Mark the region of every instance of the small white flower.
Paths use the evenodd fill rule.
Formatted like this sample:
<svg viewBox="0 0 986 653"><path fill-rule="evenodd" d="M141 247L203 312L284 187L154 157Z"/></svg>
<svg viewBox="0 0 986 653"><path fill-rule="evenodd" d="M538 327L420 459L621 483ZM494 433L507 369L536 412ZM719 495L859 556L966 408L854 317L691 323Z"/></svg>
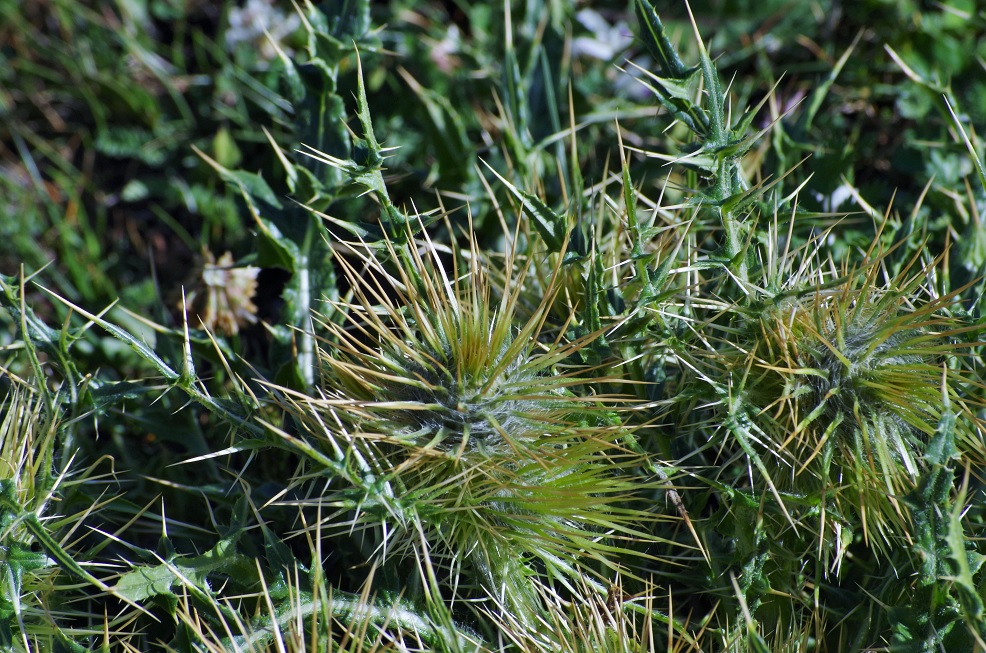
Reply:
<svg viewBox="0 0 986 653"><path fill-rule="evenodd" d="M252 300L256 292L259 268L251 266L234 267L231 252L226 252L217 262L211 252L205 251L206 262L202 270L200 287L188 294L187 303L191 311L206 329L223 333L227 335L236 335L241 327L257 322L256 312L257 308ZM199 302L195 301L201 296L202 285L204 288L204 298Z"/></svg>
<svg viewBox="0 0 986 653"><path fill-rule="evenodd" d="M575 16L579 23L591 32L591 36L579 36L574 39L572 45L572 56L585 56L605 61L611 61L628 48L632 42L631 32L625 23L621 21L611 26L602 15L591 9L583 9Z"/></svg>

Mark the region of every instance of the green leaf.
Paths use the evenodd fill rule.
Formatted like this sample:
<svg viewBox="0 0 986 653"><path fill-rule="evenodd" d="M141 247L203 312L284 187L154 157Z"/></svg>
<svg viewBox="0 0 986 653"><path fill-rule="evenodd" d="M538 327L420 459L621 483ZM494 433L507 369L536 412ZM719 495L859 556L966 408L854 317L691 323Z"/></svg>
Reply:
<svg viewBox="0 0 986 653"><path fill-rule="evenodd" d="M383 151L374 133L365 90L364 78L360 59L357 52L357 91L356 95L357 109L357 115L362 131L362 137L354 137L354 144L360 151L365 160L360 163L353 162L355 169L350 173L353 181L373 191L386 209L392 207L387 189L382 175Z"/></svg>
<svg viewBox="0 0 986 653"><path fill-rule="evenodd" d="M163 164L167 158L167 153L161 145L161 140L148 130L136 127L118 127L99 130L95 144L96 150L113 158L128 159L138 159L150 166L157 166Z"/></svg>
<svg viewBox="0 0 986 653"><path fill-rule="evenodd" d="M438 165L438 177L443 185L452 188L456 188L465 183L474 167L475 152L469 141L462 118L450 101L448 97L423 87L406 72L403 77L424 107L429 146L434 150Z"/></svg>
<svg viewBox="0 0 986 653"><path fill-rule="evenodd" d="M556 213L548 207L537 197L519 189L484 162L491 171L508 189L516 197L520 200L523 210L530 218L536 230L544 243L554 252L561 252L565 245L568 229L568 222L565 216Z"/></svg>
<svg viewBox="0 0 986 653"><path fill-rule="evenodd" d="M676 79L683 79L691 76L698 68L689 68L682 62L676 49L667 36L662 22L653 6L649 0L636 0L634 6L640 27L639 33L650 54L655 57L660 67L660 72L668 77Z"/></svg>
<svg viewBox="0 0 986 653"><path fill-rule="evenodd" d="M357 115L363 132L361 137L353 136L354 155L363 159L359 161L334 155L331 151L324 151L305 143L300 152L314 160L328 165L332 169L342 173L349 179L350 187L337 190L340 196L354 190L361 195L367 190L372 192L381 205L380 222L394 240L399 241L405 237L405 231L409 225L415 230L416 224L408 219L391 201L382 172L385 148L381 148L374 133L366 96L361 64L357 53ZM342 220L332 220L353 233L362 228Z"/></svg>
<svg viewBox="0 0 986 653"><path fill-rule="evenodd" d="M180 581L171 566L162 564L154 567L138 567L123 575L118 581L115 587L117 592L133 601L143 601L153 596L165 594L173 594L172 587Z"/></svg>
<svg viewBox="0 0 986 653"><path fill-rule="evenodd" d="M654 93L661 105L671 113L674 118L681 121L694 133L704 137L709 133L709 117L703 109L694 103L692 99L695 95L700 77L698 68L692 68L689 76L680 79L664 77L642 69L647 81L642 81ZM689 164L695 164L694 157L689 157Z"/></svg>
<svg viewBox="0 0 986 653"><path fill-rule="evenodd" d="M221 127L217 132L213 139L212 148L216 161L225 167L230 168L237 166L242 160L242 153L232 136L227 128Z"/></svg>
<svg viewBox="0 0 986 653"><path fill-rule="evenodd" d="M954 571L951 577L964 610L964 616L967 626L978 631L982 637L986 633L986 620L984 620L984 605L973 576L983 563L985 557L976 551L972 542L967 541L965 529L962 522L964 512L966 508L966 493L964 487L953 502L954 506L948 514L948 529L946 539L949 551L949 557L953 563Z"/></svg>
<svg viewBox="0 0 986 653"><path fill-rule="evenodd" d="M294 272L296 268L296 262L300 254L298 244L283 235L274 223L270 220L266 219L255 213L254 217L259 230L257 243L258 249L257 264L262 267L275 267Z"/></svg>
<svg viewBox="0 0 986 653"><path fill-rule="evenodd" d="M233 581L241 586L251 584L257 569L247 557L235 552L236 534L220 541L215 547L203 555L166 561L156 566L140 566L121 576L114 587L115 592L120 596L134 602L142 601L154 596L163 595L174 595L172 588L178 585L191 585L199 589L208 591L207 577L212 573L223 572L233 577Z"/></svg>
<svg viewBox="0 0 986 653"><path fill-rule="evenodd" d="M946 407L940 418L935 434L927 446L925 453L925 458L930 465L941 466L948 465L951 461L958 459L960 455L955 443L955 435L956 415Z"/></svg>
<svg viewBox="0 0 986 653"><path fill-rule="evenodd" d="M144 398L150 393L149 388L134 382L104 382L95 380L90 383L90 394L96 406L103 408L117 404L125 400L134 400Z"/></svg>
<svg viewBox="0 0 986 653"><path fill-rule="evenodd" d="M242 193L245 197L258 199L275 208L281 208L281 204L273 191L261 175L244 171L228 169L193 145L192 149L212 167L228 185Z"/></svg>
<svg viewBox="0 0 986 653"><path fill-rule="evenodd" d="M370 13L369 0L338 0L334 2L323 3L321 9L325 12L331 32L339 38L358 40L368 31L370 24Z"/></svg>
<svg viewBox="0 0 986 653"><path fill-rule="evenodd" d="M532 219L534 225L545 244L555 252L560 252L565 245L565 239L567 231L567 221L565 216L554 212L535 196L524 191L517 191L524 209Z"/></svg>
<svg viewBox="0 0 986 653"><path fill-rule="evenodd" d="M37 541L50 557L56 561L62 569L76 577L104 591L111 591L109 587L99 579L95 577L79 564L52 536L41 522L37 514L25 510L17 500L17 489L13 480L2 480L0 484L0 515L13 515Z"/></svg>
<svg viewBox="0 0 986 653"><path fill-rule="evenodd" d="M370 17L369 0L334 0L330 2L322 2L317 9L324 15L324 23L328 33L340 42L350 44L354 41L360 41L370 28Z"/></svg>

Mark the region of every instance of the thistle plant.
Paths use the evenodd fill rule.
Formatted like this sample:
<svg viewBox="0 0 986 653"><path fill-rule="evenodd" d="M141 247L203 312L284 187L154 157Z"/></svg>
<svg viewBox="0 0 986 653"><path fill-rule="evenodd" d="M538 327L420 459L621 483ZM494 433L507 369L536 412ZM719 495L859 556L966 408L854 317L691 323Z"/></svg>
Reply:
<svg viewBox="0 0 986 653"><path fill-rule="evenodd" d="M108 565L94 564L87 559L99 547L72 535L75 526L85 523L94 507L91 502L76 513L66 513L63 504L75 499L85 485L99 481L95 468L72 470L72 460L59 460L54 451L71 427L60 412L60 395L25 379L4 374L4 395L0 405L0 575L0 644L5 650L20 651L70 649L75 638L95 635L110 627L111 619L96 608L105 601L88 593L94 591L123 601L113 619L134 620L142 608L116 592L105 579ZM36 357L33 343L28 342L25 347Z"/></svg>
<svg viewBox="0 0 986 653"><path fill-rule="evenodd" d="M858 262L837 263L823 256L825 232L795 248L769 235L750 247L759 263L745 279L734 273L704 281L714 292L689 293L693 337L676 352L682 371L675 380L677 395L666 402L679 439L676 447L699 483L714 489L717 505L697 527L711 549L710 591L734 599L734 627L723 629L724 642L741 637L753 651L771 642L788 650L806 650L813 638L824 639L831 651L863 648L884 621L901 627L898 645L924 637L947 647L982 636L978 607L958 608L970 583L932 594L927 588L958 569L935 560L964 560L975 548L964 540L955 496L942 476L957 461L978 469L986 454L980 400L983 387L970 363L980 327L955 318L955 302L965 288L950 290L942 282L941 259L919 254L905 261L880 248L879 229L874 243ZM871 627L857 630L816 621L819 600L827 604L830 616L850 620L854 609L840 599L852 583L892 604L902 601L888 578L921 569L913 589L942 610L937 618L904 624L906 609L885 611ZM698 509L709 510L709 494L693 504L688 491L681 493L694 518ZM868 571L862 578L845 575L848 560ZM947 523L929 513L954 515ZM934 453L947 445L945 459Z"/></svg>
<svg viewBox="0 0 986 653"><path fill-rule="evenodd" d="M884 256L865 261L859 269L843 271L831 284L817 278L818 285L800 290L798 296L783 298L761 312L735 373L734 391L752 403L756 433L774 470L770 479L785 489L805 490L817 481L834 500L830 506L838 516L854 515L866 541L881 550L906 532L907 515L899 500L913 489L922 468L921 453L946 411L955 410L964 417L957 441L969 461L983 461L984 447L975 411L966 406L962 395L976 384L951 357L966 346L956 340L974 327L960 325L946 313L956 293L939 297L927 281L934 278L934 260L914 271L910 266L878 287ZM819 534L831 543L839 539Z"/></svg>
<svg viewBox="0 0 986 653"><path fill-rule="evenodd" d="M832 651L862 648L884 620L895 623L903 612L886 610L871 627L860 630L806 621L822 600L834 616L850 617L854 608L841 600L849 584L857 584L892 604L902 600L889 578L905 574L923 560L961 560L973 550L961 534L965 527L955 516L964 497L940 479L956 461L978 468L985 452L981 414L981 383L972 365L979 326L955 318L955 300L965 289L943 290L940 260L916 257L901 262L875 244L856 265L816 259L826 234L789 252L769 239L759 253L761 279L741 285L745 292L736 300L698 293L689 297L699 320L691 345L677 351L682 370L668 405L678 436L677 450L699 483L714 489L714 509L707 494L694 504L695 492L682 492L694 520L699 510L712 510L697 526L711 551L710 590L735 600L737 630L727 629L723 640L744 637L753 651L770 641L789 650L807 650L808 642L825 634ZM942 628L933 641L967 641L983 628L977 617L958 627L979 609L958 610L956 598L966 587L927 596L929 602L943 607L940 618L906 626L909 639ZM957 572L948 562L930 572L924 564L918 586ZM846 567L867 569L864 577L848 576ZM929 515L953 514L950 522Z"/></svg>
<svg viewBox="0 0 986 653"><path fill-rule="evenodd" d="M351 287L351 299L333 304L331 312L345 319L322 322L322 392L316 399L283 393L286 404L337 471L343 466L346 483L319 481L327 469L316 463L296 479L308 498L303 502L333 515L318 524L323 532L356 534L376 566L392 570L410 564L423 593L431 600L469 599L473 610L534 628L545 608L538 586L572 593L582 588L604 596L613 577L631 571L620 558L632 554L634 540L650 538L643 526L656 518L643 507L635 507L632 500L657 482L639 476L643 459L623 446L629 431L618 411L620 398L583 392L587 380L575 354L600 334L567 341L564 331L545 331L545 317L557 286L552 282L538 308L523 320L516 319L523 274L507 264L502 289L491 286L487 260L475 246L448 255L426 238L412 247L385 241L380 248L352 242L336 258Z"/></svg>
<svg viewBox="0 0 986 653"><path fill-rule="evenodd" d="M672 295L658 294L653 304L635 307L665 317L642 330L656 340L640 360L653 367L669 357L676 362L664 368L666 388L664 430L648 438L651 443L667 442L678 458L671 466L689 470L702 491L682 490L683 504L709 552L706 591L718 601L704 603L681 571L665 566L669 584L690 587L678 596L678 610L707 610L705 619L719 624L723 645L757 650L770 644L803 651L813 641L834 651L867 647L884 622L902 624L900 613L887 609L872 626L856 629L845 625L855 609L841 600L852 582L891 604L901 600L888 578L909 572L921 558L962 560L974 546L963 542L961 522L935 526L924 501L932 501L938 514L955 513L952 496L938 480L954 459L978 467L986 450L978 400L982 388L971 365L978 326L955 319L956 300L967 288L950 288L940 260L918 244L906 258L892 247L878 222L869 248L836 257L826 242L834 231L814 231L820 217L798 209L796 193L788 215L763 201L789 172L755 185L745 178L742 162L757 138L746 133L754 107L733 123L715 68L696 30L699 66L686 66L649 2L636 4L648 46L659 66L645 77L657 97L693 140L679 154L651 153L674 164L693 182L688 191L696 219L691 228L718 233L686 253L689 284L670 276ZM945 631L975 640L983 625L977 616L962 630L958 615L978 615L978 607L955 608L967 585L927 598L942 609L941 617L901 627L911 638L942 628L928 640L945 646ZM957 571L947 564L922 571L921 579ZM929 455L946 441L954 443L953 458ZM848 579L844 566L851 557L865 576ZM758 224L770 210L776 216L764 227ZM634 224L630 200L625 202L629 224ZM911 238L897 233L897 248ZM843 625L825 625L826 614Z"/></svg>
<svg viewBox="0 0 986 653"><path fill-rule="evenodd" d="M850 44L817 38L830 30L796 2L778 23L747 3L706 42L688 7L664 20L648 0L633 0L638 39L618 38L628 16L616 9L576 14L571 3L305 3L259 47L232 6L119 3L100 12L63 2L49 15L0 0L14 17L1 100L13 125L0 136L0 161L18 225L40 207L57 236L24 248L28 265L46 251L71 253L44 272L56 289L0 275L0 648L13 650L490 651L986 651L984 463L981 296L983 191L964 179L966 167L986 183L971 115L983 88L925 66L940 54L906 35L887 48L888 67L870 65L882 17ZM853 153L872 133L907 143L935 177L901 189L906 215L874 208L858 164L900 172L897 143ZM160 296L175 295L186 255L204 247L240 252L249 266L210 258L174 327ZM920 36L956 37L982 19L955 4L922 13ZM591 22L639 88L609 87L613 75L576 43ZM778 82L769 62L785 36L799 35L791 77ZM120 305L97 309L117 268L128 274ZM832 215L837 184L865 216ZM895 63L918 88L899 93L887 82ZM133 253L147 249L164 274L141 274ZM880 2L865 0L838 13L848 23ZM943 92L942 124L928 112ZM947 245L961 234L961 257Z"/></svg>

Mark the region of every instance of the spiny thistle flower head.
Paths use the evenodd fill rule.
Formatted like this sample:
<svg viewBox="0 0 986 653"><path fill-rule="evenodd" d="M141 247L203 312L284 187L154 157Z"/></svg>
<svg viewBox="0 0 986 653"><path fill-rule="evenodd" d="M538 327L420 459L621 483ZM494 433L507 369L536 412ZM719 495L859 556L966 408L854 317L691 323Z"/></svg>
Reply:
<svg viewBox="0 0 986 653"><path fill-rule="evenodd" d="M557 370L560 364L589 339L566 344L543 341L541 331L554 288L548 288L538 310L524 324L518 324L514 313L523 286L506 277L509 288L496 300L482 260L475 248L465 260L454 259L451 276L441 266L437 249L399 253L391 247L387 255L396 262L404 255L410 259L396 266L396 277L389 275L373 254L362 253L361 268L339 256L340 264L352 281L356 302L343 307L350 323L329 326L333 334L327 341L323 360L339 398L361 401L362 418L373 415L373 425L386 435L450 451L492 450L541 437L556 410L583 412L585 408L565 389L581 381Z"/></svg>
<svg viewBox="0 0 986 653"><path fill-rule="evenodd" d="M376 564L387 565L416 559L422 584L435 587L434 568L444 569L446 590L476 600L474 610L506 611L528 624L543 608L537 584L583 578L599 592L616 568L615 555L630 552L630 542L648 537L646 525L658 517L631 501L640 491L653 491L659 481L639 475L643 459L623 445L630 431L620 418L616 397L585 395L585 371L570 361L599 334L566 341L565 329L549 330L544 327L554 286L549 286L537 310L517 319L522 270L507 262L503 287L494 288L487 271L491 264L479 254L475 245L452 255L426 238L420 242L353 244L336 259L351 289L346 300L335 302L323 318L321 398L295 398L288 407L333 460L333 491L320 490L319 504L349 511L347 518L322 521L325 530L358 532L376 542ZM299 486L313 480L307 472L295 480Z"/></svg>
<svg viewBox="0 0 986 653"><path fill-rule="evenodd" d="M912 490L923 468L922 452L947 411L966 412L968 428L957 434L963 452L980 461L986 451L975 418L961 396L971 381L954 358L963 345L955 340L967 331L946 313L954 295L936 296L921 284L932 274L933 265L911 274L909 266L880 287L875 278L883 268L880 256L857 270L847 270L833 283L823 283L762 311L754 322L735 376L754 409L757 435L767 451L763 459L770 462L772 483L792 491L829 490L836 513L859 525L868 540L888 541L892 536L906 534L908 517L899 500Z"/></svg>

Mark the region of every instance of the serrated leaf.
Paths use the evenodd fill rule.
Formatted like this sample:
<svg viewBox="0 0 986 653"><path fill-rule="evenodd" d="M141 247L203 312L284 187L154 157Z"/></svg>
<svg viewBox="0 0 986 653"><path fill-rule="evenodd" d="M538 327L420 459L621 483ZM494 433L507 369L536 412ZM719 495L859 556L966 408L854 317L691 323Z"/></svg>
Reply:
<svg viewBox="0 0 986 653"><path fill-rule="evenodd" d="M947 465L951 461L959 457L959 452L955 444L954 431L956 420L955 414L950 410L946 409L941 416L934 436L926 447L925 456L926 461L933 465Z"/></svg>
<svg viewBox="0 0 986 653"><path fill-rule="evenodd" d="M14 541L7 545L7 549L4 562L14 568L18 569L18 573L25 571L33 571L46 568L56 564L56 561L45 553L33 551L28 547Z"/></svg>
<svg viewBox="0 0 986 653"><path fill-rule="evenodd" d="M679 79L688 77L696 68L688 68L681 60L676 49L667 36L662 22L653 6L649 0L636 0L634 6L640 27L639 33L647 49L658 62L662 71L670 77Z"/></svg>
<svg viewBox="0 0 986 653"><path fill-rule="evenodd" d="M160 565L138 567L121 576L114 588L118 596L136 602L160 595L174 595L172 588L179 584L191 584L198 589L207 589L207 578L210 573L227 572L238 584L248 584L245 580L252 577L255 568L247 557L235 552L236 535L218 541L215 547L206 553L199 556L176 559L170 562L164 560Z"/></svg>
<svg viewBox="0 0 986 653"><path fill-rule="evenodd" d="M561 251L565 244L565 239L567 231L567 221L565 216L557 214L548 207L537 197L527 192L518 190L517 192L522 202L524 209L532 219L535 227L545 244L555 252Z"/></svg>
<svg viewBox="0 0 986 653"><path fill-rule="evenodd" d="M375 136L366 96L365 86L361 60L357 51L357 91L356 95L357 109L357 114L363 134L360 142L367 148L368 159L367 166L376 166L382 163L381 148Z"/></svg>
<svg viewBox="0 0 986 653"><path fill-rule="evenodd" d="M273 207L281 208L281 204L273 191L261 175L239 170L230 170L193 145L192 149L215 170L226 183L243 194L247 199L256 198Z"/></svg>
<svg viewBox="0 0 986 653"><path fill-rule="evenodd" d="M179 582L179 578L169 566L163 564L152 567L138 567L123 575L116 584L115 589L120 595L128 598L133 601L143 601L151 597L164 594L173 594L172 587Z"/></svg>
<svg viewBox="0 0 986 653"><path fill-rule="evenodd" d="M553 252L560 252L564 248L568 231L566 217L554 212L535 196L519 189L484 162L491 171L521 203L524 211L529 217L542 240Z"/></svg>
<svg viewBox="0 0 986 653"><path fill-rule="evenodd" d="M284 68L280 75L280 78L287 88L288 98L292 104L296 105L302 101L306 95L305 91L305 87L295 63L292 58L287 55L276 39L269 39L268 42L275 51L277 56Z"/></svg>
<svg viewBox="0 0 986 653"><path fill-rule="evenodd" d="M696 91L699 78L698 69L692 69L689 76L681 79L662 77L633 64L637 68L646 76L646 80L641 78L641 83L651 90L660 103L671 113L674 118L682 122L693 132L703 137L709 133L709 119L705 111L692 100Z"/></svg>
<svg viewBox="0 0 986 653"><path fill-rule="evenodd" d="M101 327L126 344L142 358L148 362L169 381L177 381L180 377L179 373L174 370L157 355L155 351L126 331L100 317L85 310L44 287L39 287L50 296L78 313L94 324Z"/></svg>
<svg viewBox="0 0 986 653"><path fill-rule="evenodd" d="M965 530L962 523L962 516L966 506L966 495L963 489L955 499L953 508L948 515L947 544L955 572L952 577L966 613L964 616L970 621L969 626L976 627L981 631L986 629L986 624L982 623L984 612L983 600L979 595L973 577L973 571L969 558L978 566L982 564L983 556L975 551L966 538Z"/></svg>

